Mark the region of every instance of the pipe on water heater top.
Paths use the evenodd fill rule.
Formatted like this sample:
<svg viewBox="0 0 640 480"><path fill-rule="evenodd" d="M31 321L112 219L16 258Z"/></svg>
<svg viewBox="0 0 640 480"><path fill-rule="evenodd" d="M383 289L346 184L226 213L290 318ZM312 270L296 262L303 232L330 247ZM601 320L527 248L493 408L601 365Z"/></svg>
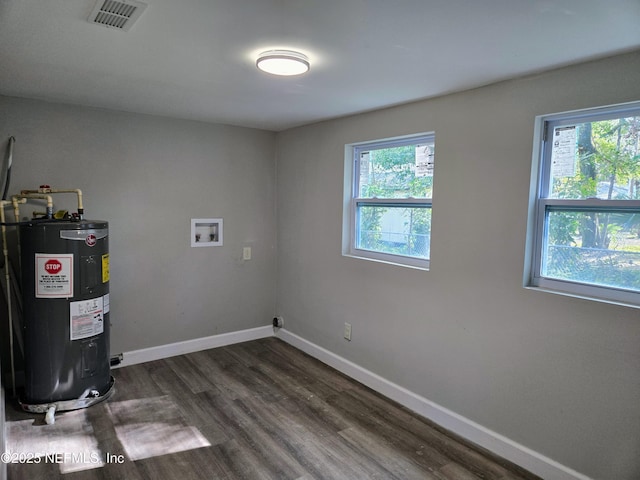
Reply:
<svg viewBox="0 0 640 480"><path fill-rule="evenodd" d="M47 185L42 185L36 190L21 190L21 195L44 194L69 193L75 193L77 197L78 205L78 214L81 220L83 219L84 212L82 196L82 191L79 189L54 189Z"/></svg>
<svg viewBox="0 0 640 480"><path fill-rule="evenodd" d="M18 200L21 199L36 198L43 199L47 200L46 214L46 218L49 219L53 218L53 200L51 195L38 194L34 193L21 193L21 195L16 195L12 196L12 200L16 217L16 221L19 222L19 213ZM23 201L19 203L24 203Z"/></svg>

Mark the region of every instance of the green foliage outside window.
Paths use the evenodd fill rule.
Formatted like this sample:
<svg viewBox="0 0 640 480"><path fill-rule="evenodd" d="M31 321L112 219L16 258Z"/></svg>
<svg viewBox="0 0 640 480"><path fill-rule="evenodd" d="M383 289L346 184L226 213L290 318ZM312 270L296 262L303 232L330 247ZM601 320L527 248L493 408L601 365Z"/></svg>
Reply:
<svg viewBox="0 0 640 480"><path fill-rule="evenodd" d="M547 212L547 241L543 275L552 278L563 279L635 290L640 290L640 212L611 209L603 205L602 209L590 208L579 209L557 208ZM549 198L561 199L640 200L640 117L629 117L580 124L576 126L576 163L575 174L571 176L555 176L552 169L550 180Z"/></svg>
<svg viewBox="0 0 640 480"><path fill-rule="evenodd" d="M428 258L429 254L429 241L431 222L431 208L408 206L394 206L368 205L358 208L359 239L358 244L359 248L388 253ZM416 176L415 172L416 144L370 150L366 156L361 159L359 177L359 198L399 199L416 198L431 199L433 187L433 176ZM403 228L399 231L384 231L383 224L385 215L394 217L397 224L402 218ZM430 145L431 151L434 145Z"/></svg>

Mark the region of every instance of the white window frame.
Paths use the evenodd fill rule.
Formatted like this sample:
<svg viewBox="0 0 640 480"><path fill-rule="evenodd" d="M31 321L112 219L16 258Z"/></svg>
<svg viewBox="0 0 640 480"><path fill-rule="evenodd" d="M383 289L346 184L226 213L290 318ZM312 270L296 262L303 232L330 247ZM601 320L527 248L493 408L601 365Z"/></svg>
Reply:
<svg viewBox="0 0 640 480"><path fill-rule="evenodd" d="M542 253L546 237L547 213L556 210L578 210L612 212L629 211L640 212L640 200L609 200L596 198L580 199L558 199L548 198L551 172L551 155L552 139L550 133L557 127L576 125L580 123L617 118L627 115L632 116L640 115L640 102L628 103L546 115L536 117L534 137L529 216L525 262L524 287L559 294L603 302L640 308L640 293L623 289L544 277L541 273L543 260Z"/></svg>
<svg viewBox="0 0 640 480"><path fill-rule="evenodd" d="M360 159L360 152L368 150L396 147L417 144L435 142L435 132L429 132L398 137L350 144L345 146L345 206L343 220L343 255L424 270L429 270L430 258L426 259L399 254L362 249L357 247L358 225L357 212L360 205L373 206L432 208L432 198L399 198L395 199L377 198L360 198L355 196L359 189Z"/></svg>

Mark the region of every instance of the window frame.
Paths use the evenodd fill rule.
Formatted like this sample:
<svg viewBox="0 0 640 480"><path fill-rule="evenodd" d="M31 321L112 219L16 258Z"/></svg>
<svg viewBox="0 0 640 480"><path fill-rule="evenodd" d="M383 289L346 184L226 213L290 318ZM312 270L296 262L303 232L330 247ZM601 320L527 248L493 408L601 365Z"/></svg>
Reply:
<svg viewBox="0 0 640 480"><path fill-rule="evenodd" d="M435 131L404 136L349 144L345 146L345 196L346 200L345 217L349 219L343 222L343 255L424 270L428 270L430 263L430 254L427 259L400 254L365 249L357 247L359 234L358 221L358 209L362 206L374 206L405 208L429 208L433 212L433 192L430 198L367 198L356 196L359 192L360 170L360 154L366 151L429 143L435 144ZM345 237L348 241L345 246Z"/></svg>
<svg viewBox="0 0 640 480"><path fill-rule="evenodd" d="M555 211L579 211L619 213L624 212L640 212L640 200L624 200L592 198L580 199L559 199L549 198L551 186L551 159L552 143L550 139L555 128L628 116L640 116L640 102L626 103L546 115L536 117L534 137L529 216L524 279L524 287L585 299L640 308L640 292L615 287L578 282L578 281L546 277L542 275L544 259L543 254L548 237L547 226L548 214Z"/></svg>

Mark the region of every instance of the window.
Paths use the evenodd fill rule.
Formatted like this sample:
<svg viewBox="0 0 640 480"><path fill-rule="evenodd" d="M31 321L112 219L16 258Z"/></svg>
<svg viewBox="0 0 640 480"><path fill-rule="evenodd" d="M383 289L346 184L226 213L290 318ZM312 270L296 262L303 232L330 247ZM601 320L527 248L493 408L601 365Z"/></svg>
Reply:
<svg viewBox="0 0 640 480"><path fill-rule="evenodd" d="M538 117L538 138L534 156L535 193L530 242L531 247L528 268L528 285L567 294L640 307L640 103Z"/></svg>
<svg viewBox="0 0 640 480"><path fill-rule="evenodd" d="M384 140L347 146L349 204L348 219L345 223L349 245L344 253L354 256L426 269L429 265L434 157L435 153L434 134L423 135Z"/></svg>

